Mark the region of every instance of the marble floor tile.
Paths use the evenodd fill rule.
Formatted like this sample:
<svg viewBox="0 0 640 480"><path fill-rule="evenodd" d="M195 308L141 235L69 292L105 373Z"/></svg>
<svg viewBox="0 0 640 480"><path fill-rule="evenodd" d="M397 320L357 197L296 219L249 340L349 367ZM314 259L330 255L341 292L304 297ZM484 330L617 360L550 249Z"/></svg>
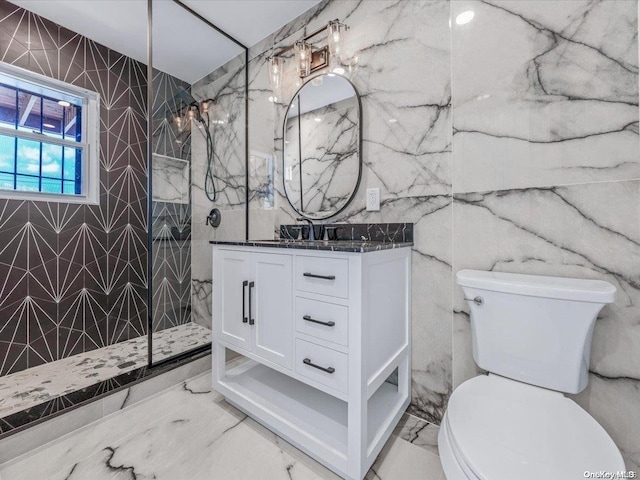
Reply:
<svg viewBox="0 0 640 480"><path fill-rule="evenodd" d="M411 480L415 479L428 480L440 480L445 478L443 472L439 457L420 448L396 436L392 436L381 452L378 458L366 476L364 480L389 480L404 479Z"/></svg>
<svg viewBox="0 0 640 480"><path fill-rule="evenodd" d="M0 418L92 385L146 365L147 361L147 336L142 336L130 340L38 366L9 375L0 378ZM153 336L153 361L158 361L207 343L211 341L211 331L194 323L190 323L157 332Z"/></svg>
<svg viewBox="0 0 640 480"><path fill-rule="evenodd" d="M219 394L211 391L211 373L207 372L180 385L123 410L0 467L2 480L76 480L80 479L103 480L111 479L164 480L232 479L237 480L338 480L337 476L303 453L225 402ZM443 478L439 459L436 455L393 435L367 476L367 480L417 479L436 480Z"/></svg>
<svg viewBox="0 0 640 480"><path fill-rule="evenodd" d="M438 456L437 438L439 427L413 415L404 414L394 431L395 435L406 441L424 449Z"/></svg>

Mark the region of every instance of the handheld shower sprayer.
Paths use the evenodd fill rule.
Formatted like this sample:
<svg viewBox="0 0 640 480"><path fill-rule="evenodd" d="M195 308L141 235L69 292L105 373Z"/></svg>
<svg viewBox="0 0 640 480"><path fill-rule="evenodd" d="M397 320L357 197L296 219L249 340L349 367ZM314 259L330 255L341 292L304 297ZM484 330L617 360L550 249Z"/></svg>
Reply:
<svg viewBox="0 0 640 480"><path fill-rule="evenodd" d="M210 105L215 104L213 99L206 99L198 102L185 87L179 86L176 91L175 99L177 104L181 105L178 114L179 115L187 108L187 120L194 120L198 125L198 129L205 138L206 142L206 170L204 182L204 188L205 194L211 202L217 201L217 191L215 183L214 168L214 139L215 127L218 123L214 118L213 127L214 132L212 132L212 120L210 116Z"/></svg>

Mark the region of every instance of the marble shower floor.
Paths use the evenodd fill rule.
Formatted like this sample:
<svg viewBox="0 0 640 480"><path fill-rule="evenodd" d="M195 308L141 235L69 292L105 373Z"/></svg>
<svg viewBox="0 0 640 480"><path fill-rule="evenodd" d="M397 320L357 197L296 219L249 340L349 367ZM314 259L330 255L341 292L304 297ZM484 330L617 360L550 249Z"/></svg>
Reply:
<svg viewBox="0 0 640 480"><path fill-rule="evenodd" d="M224 401L220 395L211 391L211 376L208 372L116 413L1 466L0 477L4 480L121 480L134 478L138 480L257 480L338 480L337 476ZM438 456L393 434L367 476L366 480L445 480Z"/></svg>
<svg viewBox="0 0 640 480"><path fill-rule="evenodd" d="M81 389L147 365L147 336L142 336L123 342L38 366L0 378L0 418ZM194 323L189 323L158 332L153 334L153 352L154 360L161 360L210 342L211 338L210 330Z"/></svg>

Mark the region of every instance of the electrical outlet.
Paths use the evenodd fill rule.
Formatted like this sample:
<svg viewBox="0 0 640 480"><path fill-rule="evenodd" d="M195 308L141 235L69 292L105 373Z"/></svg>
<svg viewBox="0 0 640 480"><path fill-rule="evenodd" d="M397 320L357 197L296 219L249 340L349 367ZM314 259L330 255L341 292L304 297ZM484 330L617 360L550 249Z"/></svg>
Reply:
<svg viewBox="0 0 640 480"><path fill-rule="evenodd" d="M366 211L380 211L380 188L370 188L366 190Z"/></svg>

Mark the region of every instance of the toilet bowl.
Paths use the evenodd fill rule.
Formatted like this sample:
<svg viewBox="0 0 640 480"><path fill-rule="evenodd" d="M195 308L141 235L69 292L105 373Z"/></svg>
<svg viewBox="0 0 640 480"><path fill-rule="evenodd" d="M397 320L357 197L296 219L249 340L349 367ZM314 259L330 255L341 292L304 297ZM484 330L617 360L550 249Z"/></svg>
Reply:
<svg viewBox="0 0 640 480"><path fill-rule="evenodd" d="M577 393L587 386L591 337L597 314L604 305L615 300L615 288L607 282L474 271L458 271L457 280L470 304L474 359L479 366L490 373L465 381L451 395L439 432L438 447L445 475L448 480L524 480L585 478L585 472L620 472L626 469L618 449L603 427L575 402L564 396L562 392Z"/></svg>
<svg viewBox="0 0 640 480"><path fill-rule="evenodd" d="M579 479L584 478L584 472L617 472L626 469L622 457L614 443L605 431L589 414L573 401L559 393L490 374L476 377L460 385L451 396L439 433L439 450L447 480L483 479L490 480Z"/></svg>

